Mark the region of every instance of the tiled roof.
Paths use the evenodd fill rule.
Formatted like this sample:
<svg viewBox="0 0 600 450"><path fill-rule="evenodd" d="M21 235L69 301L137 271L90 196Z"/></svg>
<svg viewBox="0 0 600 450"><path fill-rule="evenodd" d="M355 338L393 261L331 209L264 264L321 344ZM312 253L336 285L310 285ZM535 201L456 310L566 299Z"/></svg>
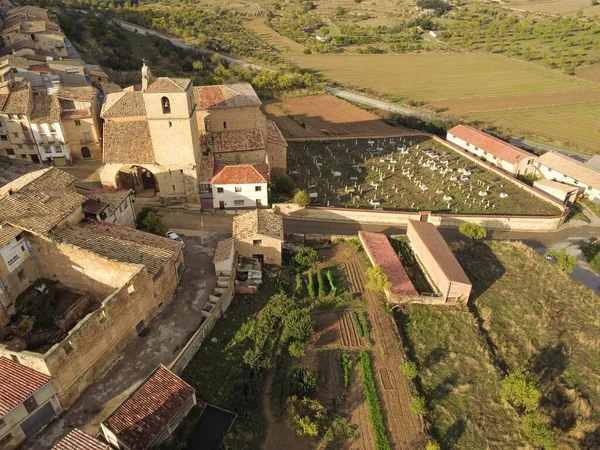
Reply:
<svg viewBox="0 0 600 450"><path fill-rule="evenodd" d="M2 106L1 111L7 114L29 114L31 107L32 91L29 83L22 79L16 79L10 86L10 92L6 100Z"/></svg>
<svg viewBox="0 0 600 450"><path fill-rule="evenodd" d="M103 156L104 163L116 163L149 164L154 163L155 159L149 125L146 119L133 121L108 121L104 123Z"/></svg>
<svg viewBox="0 0 600 450"><path fill-rule="evenodd" d="M98 440L77 428L75 428L60 440L57 444L52 447L52 450L111 450L109 445Z"/></svg>
<svg viewBox="0 0 600 450"><path fill-rule="evenodd" d="M230 258L231 254L233 250L233 238L230 238L219 241L217 244L214 257L213 259L213 263L217 263L220 262L225 261Z"/></svg>
<svg viewBox="0 0 600 450"><path fill-rule="evenodd" d="M14 227L7 223L0 224L0 247L2 247L10 242L22 232L22 230Z"/></svg>
<svg viewBox="0 0 600 450"><path fill-rule="evenodd" d="M0 189L0 223L9 223L14 226L36 233L45 234L67 217L83 204L85 197L77 193L72 186L76 178L67 173L55 168L45 168L23 176L4 186Z"/></svg>
<svg viewBox="0 0 600 450"><path fill-rule="evenodd" d="M0 67L9 66L27 69L29 69L30 65L27 58L11 55L7 55L0 58Z"/></svg>
<svg viewBox="0 0 600 450"><path fill-rule="evenodd" d="M64 119L76 120L77 119L88 118L92 117L91 111L86 109L82 110L80 110L62 111L61 116Z"/></svg>
<svg viewBox="0 0 600 450"><path fill-rule="evenodd" d="M122 93L123 89L117 84L109 81L101 81L103 82L99 83L105 95L107 95L115 93Z"/></svg>
<svg viewBox="0 0 600 450"><path fill-rule="evenodd" d="M217 133L213 133L213 145L215 153L226 152L231 152L253 150L265 148L263 137L261 132L255 129L254 130L232 131L225 131Z"/></svg>
<svg viewBox="0 0 600 450"><path fill-rule="evenodd" d="M555 189L562 191L566 193L570 193L576 191L578 191L578 187L576 186L550 180L542 179L534 182L534 187L540 186Z"/></svg>
<svg viewBox="0 0 600 450"><path fill-rule="evenodd" d="M127 263L143 265L147 267L149 275L153 277L170 261L176 261L181 251L182 243L124 226L95 221L87 224L69 225L55 229L49 235L60 241L91 251L107 258Z"/></svg>
<svg viewBox="0 0 600 450"><path fill-rule="evenodd" d="M453 135L503 160L513 164L517 163L525 158L534 157L534 155L486 133L482 131L469 126L459 125L448 130L448 133Z"/></svg>
<svg viewBox="0 0 600 450"><path fill-rule="evenodd" d="M282 217L274 213L270 210L257 209L234 217L233 224L233 236L235 240L245 239L259 234L281 240L283 240L283 222Z"/></svg>
<svg viewBox="0 0 600 450"><path fill-rule="evenodd" d="M216 168L212 179L211 184L216 185L243 184L248 184L269 183L268 164L241 164L239 165L231 165L221 166Z"/></svg>
<svg viewBox="0 0 600 450"><path fill-rule="evenodd" d="M267 120L266 124L267 126L267 141L274 144L278 145L287 146L287 143L280 130L278 126L272 120Z"/></svg>
<svg viewBox="0 0 600 450"><path fill-rule="evenodd" d="M59 99L55 94L48 94L44 92L35 92L33 95L33 107L30 116L30 122L38 124L47 123L47 124L60 122L61 109Z"/></svg>
<svg viewBox="0 0 600 450"><path fill-rule="evenodd" d="M456 258L444 239L435 226L432 223L409 220L409 227L414 230L427 250L433 257L438 266L449 281L462 284L471 285L470 281ZM412 242L412 246L418 257L419 246Z"/></svg>
<svg viewBox="0 0 600 450"><path fill-rule="evenodd" d="M131 192L127 190L118 190L110 188L99 188L88 191L86 194L89 199L98 200L103 204L107 205L107 215L112 215L115 211L131 194Z"/></svg>
<svg viewBox="0 0 600 450"><path fill-rule="evenodd" d="M103 425L112 431L120 441L132 450L144 450L149 448L169 423L186 405L194 395L195 390L169 370L161 365L122 403L103 421Z"/></svg>
<svg viewBox="0 0 600 450"><path fill-rule="evenodd" d="M72 100L86 102L93 102L96 97L96 90L92 86L72 87L66 87L62 86L57 95L59 99L68 100Z"/></svg>
<svg viewBox="0 0 600 450"><path fill-rule="evenodd" d="M392 284L390 290L392 293L402 295L419 295L409 278L397 255L386 236L380 233L358 231L359 237L366 251L370 257L374 265L380 266L383 271L388 277L388 281Z"/></svg>
<svg viewBox="0 0 600 450"><path fill-rule="evenodd" d="M154 79L149 83L148 88L146 92L153 93L176 93L185 92L190 84L192 79L182 78L159 77Z"/></svg>
<svg viewBox="0 0 600 450"><path fill-rule="evenodd" d="M199 178L198 182L201 184L210 184L214 173L214 169L215 161L214 154L211 153L210 155L201 155L200 165Z"/></svg>
<svg viewBox="0 0 600 450"><path fill-rule="evenodd" d="M236 107L251 106L261 106L261 102L251 85L247 83L238 83L234 84L207 86L194 87L194 95L197 106L201 109Z"/></svg>
<svg viewBox="0 0 600 450"><path fill-rule="evenodd" d="M35 164L23 159L11 158L4 156L0 156L0 188L9 183L26 174L40 170L43 166L39 164Z"/></svg>
<svg viewBox="0 0 600 450"><path fill-rule="evenodd" d="M50 381L51 377L28 367L22 365L5 357L0 357L0 418L4 417L5 415L32 395Z"/></svg>
<svg viewBox="0 0 600 450"><path fill-rule="evenodd" d="M552 152L548 152L540 156L538 160L539 164L561 173L589 186L600 189L600 171L588 165L579 162L567 156Z"/></svg>
<svg viewBox="0 0 600 450"><path fill-rule="evenodd" d="M119 92L108 94L102 107L101 117L105 118L129 116L146 116L146 111L142 92L134 91L128 91L126 92Z"/></svg>

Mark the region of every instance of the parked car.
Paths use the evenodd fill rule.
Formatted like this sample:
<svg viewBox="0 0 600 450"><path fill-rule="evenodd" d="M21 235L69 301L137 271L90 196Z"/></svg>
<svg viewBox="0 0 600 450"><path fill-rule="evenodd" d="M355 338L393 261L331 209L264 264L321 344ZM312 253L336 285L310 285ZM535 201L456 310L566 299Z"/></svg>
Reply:
<svg viewBox="0 0 600 450"><path fill-rule="evenodd" d="M183 246L182 248L186 247L185 246L185 244L182 238L176 233L172 231L169 231L164 235L168 238L177 241L182 242Z"/></svg>

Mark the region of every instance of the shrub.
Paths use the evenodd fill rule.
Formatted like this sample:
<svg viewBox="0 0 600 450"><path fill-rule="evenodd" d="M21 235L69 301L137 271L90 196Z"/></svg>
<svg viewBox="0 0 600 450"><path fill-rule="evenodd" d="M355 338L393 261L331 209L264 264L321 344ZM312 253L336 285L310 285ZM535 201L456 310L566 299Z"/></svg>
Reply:
<svg viewBox="0 0 600 450"><path fill-rule="evenodd" d="M509 403L518 410L535 411L538 405L540 395L530 375L517 371L506 376L501 382L500 395L503 400Z"/></svg>
<svg viewBox="0 0 600 450"><path fill-rule="evenodd" d="M473 240L486 238L487 234L487 230L482 226L478 224L469 222L463 222L459 227L459 232L463 235Z"/></svg>
<svg viewBox="0 0 600 450"><path fill-rule="evenodd" d="M326 409L316 400L312 400L307 398L299 398L296 396L290 396L287 401L288 408L287 409L288 417L287 426L300 436L306 435L315 436L319 435L319 430L327 419Z"/></svg>
<svg viewBox="0 0 600 450"><path fill-rule="evenodd" d="M168 231L168 227L162 222L162 215L159 214L153 211L148 211L144 219L142 220L140 230L157 235L162 236Z"/></svg>
<svg viewBox="0 0 600 450"><path fill-rule="evenodd" d="M558 448L558 443L556 438L542 421L540 417L537 413L529 412L522 417L522 427L525 434L528 439L534 446L548 450L553 450Z"/></svg>
<svg viewBox="0 0 600 450"><path fill-rule="evenodd" d="M308 343L300 341L294 341L288 346L288 350L291 356L298 358L299 358L303 357L306 353L307 347L308 347Z"/></svg>
<svg viewBox="0 0 600 450"><path fill-rule="evenodd" d="M350 379L352 368L352 358L348 352L342 352L341 357L341 362L343 378L343 383L345 388L348 388L350 384Z"/></svg>
<svg viewBox="0 0 600 450"><path fill-rule="evenodd" d="M293 395L300 397L307 397L315 391L316 387L316 377L313 371L306 367L297 367L292 370L289 378L288 391Z"/></svg>
<svg viewBox="0 0 600 450"><path fill-rule="evenodd" d="M358 440L357 431L348 417L337 414L333 414L333 418L328 428L323 437L322 444L322 449L329 449L346 448L342 443Z"/></svg>
<svg viewBox="0 0 600 450"><path fill-rule="evenodd" d="M305 190L301 190L294 195L294 202L301 207L306 207L310 205L311 203L311 199L309 195Z"/></svg>
<svg viewBox="0 0 600 450"><path fill-rule="evenodd" d="M440 444L439 444L435 441L431 440L427 442L426 449L427 450L441 450Z"/></svg>
<svg viewBox="0 0 600 450"><path fill-rule="evenodd" d="M277 177L274 183L273 189L276 193L289 195L294 191L295 187L295 183L293 179L288 175L284 175Z"/></svg>
<svg viewBox="0 0 600 450"><path fill-rule="evenodd" d="M281 341L285 343L291 340L305 342L309 340L314 328L314 322L307 309L295 309L286 314L283 318L283 327L281 335Z"/></svg>
<svg viewBox="0 0 600 450"><path fill-rule="evenodd" d="M411 380L417 377L419 372L417 367L415 363L411 361L408 361L401 365L401 370L403 374L407 380Z"/></svg>
<svg viewBox="0 0 600 450"><path fill-rule="evenodd" d="M322 273L322 271L320 267L318 267L317 270L318 291L318 295L320 299L327 296L327 292Z"/></svg>
<svg viewBox="0 0 600 450"><path fill-rule="evenodd" d="M424 416L427 412L426 404L425 400L422 396L418 396L414 398L413 399L410 405L410 410L414 413L420 416Z"/></svg>
<svg viewBox="0 0 600 450"><path fill-rule="evenodd" d="M317 252L313 248L309 247L301 247L294 257L295 262L301 266L305 267L309 267L316 262L317 258Z"/></svg>
<svg viewBox="0 0 600 450"><path fill-rule="evenodd" d="M380 402L377 392L374 378L372 373L370 355L365 351L359 353L359 361L361 368L364 390L365 395L369 409L369 413L373 431L375 435L376 447L379 450L391 450L387 436L387 433L384 425Z"/></svg>
<svg viewBox="0 0 600 450"><path fill-rule="evenodd" d="M577 264L577 259L575 256L568 254L565 248L558 249L551 249L545 252L545 256L551 256L556 258L556 267L562 272L569 274L572 272Z"/></svg>
<svg viewBox="0 0 600 450"><path fill-rule="evenodd" d="M304 293L304 285L301 273L297 273L296 276L296 281L294 295L297 299L301 299L303 297Z"/></svg>
<svg viewBox="0 0 600 450"><path fill-rule="evenodd" d="M330 291L334 296L337 290L337 289L335 285L333 276L330 270L328 270L326 275L330 286Z"/></svg>
<svg viewBox="0 0 600 450"><path fill-rule="evenodd" d="M387 275L385 274L380 266L374 266L367 269L367 273L369 280L367 288L372 290L376 292L380 292L382 293L391 288L392 283L388 279Z"/></svg>
<svg viewBox="0 0 600 450"><path fill-rule="evenodd" d="M313 275L311 270L309 270L308 273L308 282L307 284L309 297L312 299L316 298Z"/></svg>

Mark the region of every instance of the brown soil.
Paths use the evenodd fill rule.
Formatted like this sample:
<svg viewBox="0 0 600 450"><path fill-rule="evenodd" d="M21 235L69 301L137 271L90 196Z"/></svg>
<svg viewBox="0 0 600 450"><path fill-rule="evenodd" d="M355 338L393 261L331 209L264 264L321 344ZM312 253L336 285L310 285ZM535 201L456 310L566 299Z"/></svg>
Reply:
<svg viewBox="0 0 600 450"><path fill-rule="evenodd" d="M330 95L313 96L282 99L265 102L263 108L266 115L278 125L284 135L288 138L324 138L334 136L375 136L390 136L410 134L410 130L400 127L394 127L382 121L379 117L352 105L345 101Z"/></svg>
<svg viewBox="0 0 600 450"><path fill-rule="evenodd" d="M328 347L329 348L342 346L353 349L357 349L365 346L364 339L359 337L354 321L350 312L346 311L339 311L335 312L325 312L313 315L316 324L313 339L313 346L316 348Z"/></svg>

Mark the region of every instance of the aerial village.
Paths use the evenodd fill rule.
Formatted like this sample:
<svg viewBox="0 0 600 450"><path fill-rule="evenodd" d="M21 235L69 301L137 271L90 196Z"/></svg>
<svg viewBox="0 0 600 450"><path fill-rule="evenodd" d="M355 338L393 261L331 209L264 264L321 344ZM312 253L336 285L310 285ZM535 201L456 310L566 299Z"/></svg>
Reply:
<svg viewBox="0 0 600 450"><path fill-rule="evenodd" d="M232 346L243 345L243 361L237 360L239 382L227 396L250 396L252 377L267 370L272 374L267 396L274 419L268 426L266 448L288 448L297 436L279 417L301 411L310 422L315 412L301 397L285 379L308 365L318 376L317 397L324 406L334 401L338 412L319 423L319 431L307 433L307 448L430 448L433 433L411 399L419 397L405 368L417 349L406 353L393 317L399 308L465 311L472 298L482 296L481 279L468 276L486 261L466 263L443 230L456 231L463 223L485 232L552 232L564 225L572 205L583 198L600 203L600 166L595 157L586 164L552 151L537 156L467 124L449 129L445 138L415 131L366 136L331 136L320 139L289 138L268 114L250 83L194 86L190 79L154 77L150 66L140 60L139 84L121 89L100 68L81 60L62 32L55 15L37 6L9 8L2 20L0 72L0 449L79 449L220 448L225 439L239 439L225 448L253 448L252 433L235 428L252 422L246 410L219 403L219 390L193 371L215 361ZM89 186L77 177L78 168L95 163L96 184ZM247 337L224 335L220 327L238 326L248 319ZM142 229L141 218L168 222L158 233ZM273 195L274 185L292 178L295 185L286 195ZM242 341L262 327L267 330L251 344ZM294 316L309 329L288 328ZM331 447L318 447L328 434ZM390 224L404 232L386 233ZM528 175L537 175L533 184L523 181ZM350 380L362 388L348 391Z"/></svg>

